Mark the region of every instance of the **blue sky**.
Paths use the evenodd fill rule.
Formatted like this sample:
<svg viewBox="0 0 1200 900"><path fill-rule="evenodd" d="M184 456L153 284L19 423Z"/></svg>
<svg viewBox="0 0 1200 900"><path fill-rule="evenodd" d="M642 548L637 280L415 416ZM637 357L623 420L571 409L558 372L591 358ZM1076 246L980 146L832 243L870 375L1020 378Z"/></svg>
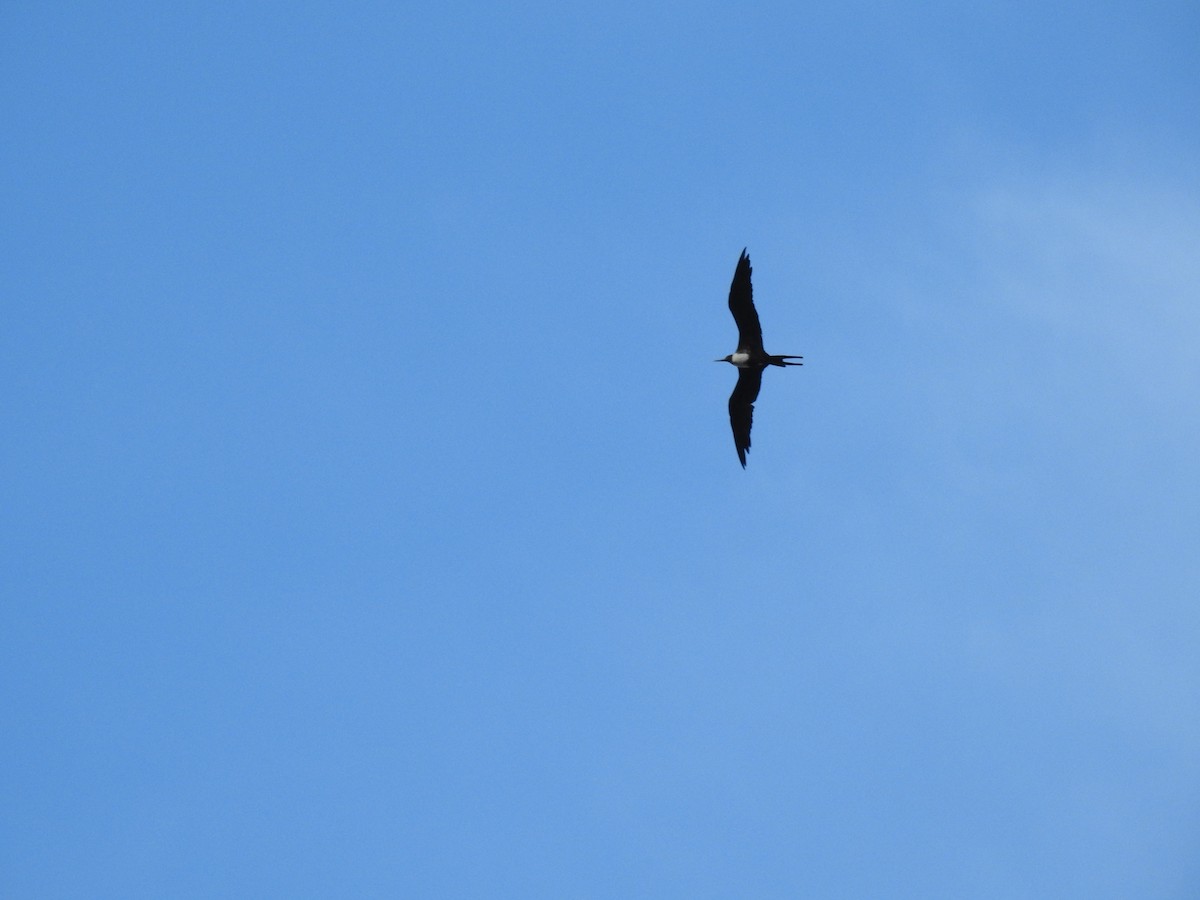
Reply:
<svg viewBox="0 0 1200 900"><path fill-rule="evenodd" d="M1186 898L1200 893L1200 174L1200 13L1192 3L447 4L6 4L0 15L0 281L5 434L0 440L0 893L14 897L641 897ZM741 247L749 246L768 350L806 355L805 368L766 373L747 470L737 463L725 409L735 372L710 361L735 349L725 295Z"/></svg>

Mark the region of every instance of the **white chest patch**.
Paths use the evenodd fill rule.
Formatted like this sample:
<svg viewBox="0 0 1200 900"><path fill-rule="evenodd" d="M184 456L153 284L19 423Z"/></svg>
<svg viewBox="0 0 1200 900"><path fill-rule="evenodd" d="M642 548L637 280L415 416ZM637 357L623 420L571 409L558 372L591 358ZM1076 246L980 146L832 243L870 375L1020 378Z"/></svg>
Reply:
<svg viewBox="0 0 1200 900"><path fill-rule="evenodd" d="M742 352L736 352L731 355L731 362L738 367L745 367L749 360L749 354Z"/></svg>

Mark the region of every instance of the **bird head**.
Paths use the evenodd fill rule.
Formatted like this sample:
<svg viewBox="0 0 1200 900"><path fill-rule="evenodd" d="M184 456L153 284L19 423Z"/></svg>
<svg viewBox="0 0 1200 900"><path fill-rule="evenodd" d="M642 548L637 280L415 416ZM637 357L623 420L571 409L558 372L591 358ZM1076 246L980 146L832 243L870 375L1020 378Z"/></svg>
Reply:
<svg viewBox="0 0 1200 900"><path fill-rule="evenodd" d="M728 362L732 364L732 355L728 355L722 358L713 361L720 362Z"/></svg>

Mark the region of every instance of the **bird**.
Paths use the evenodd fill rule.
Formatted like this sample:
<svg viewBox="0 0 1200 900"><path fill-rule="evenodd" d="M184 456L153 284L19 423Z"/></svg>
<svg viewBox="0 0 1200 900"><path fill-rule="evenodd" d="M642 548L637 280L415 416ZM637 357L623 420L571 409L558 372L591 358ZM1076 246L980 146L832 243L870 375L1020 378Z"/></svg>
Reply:
<svg viewBox="0 0 1200 900"><path fill-rule="evenodd" d="M760 392L763 371L768 366L786 367L803 365L802 356L772 355L764 352L760 321L753 301L750 258L744 248L738 261L730 289L728 305L739 331L737 352L713 361L728 362L739 369L738 380L728 400L729 417L736 450L743 469L747 465L746 454L752 444L750 438L754 404Z"/></svg>

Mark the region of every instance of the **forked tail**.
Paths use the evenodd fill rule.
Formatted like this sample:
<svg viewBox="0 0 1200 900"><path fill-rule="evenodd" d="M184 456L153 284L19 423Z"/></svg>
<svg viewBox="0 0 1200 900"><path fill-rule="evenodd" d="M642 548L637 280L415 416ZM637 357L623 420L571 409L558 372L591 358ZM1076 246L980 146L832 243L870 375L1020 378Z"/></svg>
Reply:
<svg viewBox="0 0 1200 900"><path fill-rule="evenodd" d="M769 355L769 365L782 367L791 366L802 366L803 362L789 362L789 360L802 360L803 356Z"/></svg>

